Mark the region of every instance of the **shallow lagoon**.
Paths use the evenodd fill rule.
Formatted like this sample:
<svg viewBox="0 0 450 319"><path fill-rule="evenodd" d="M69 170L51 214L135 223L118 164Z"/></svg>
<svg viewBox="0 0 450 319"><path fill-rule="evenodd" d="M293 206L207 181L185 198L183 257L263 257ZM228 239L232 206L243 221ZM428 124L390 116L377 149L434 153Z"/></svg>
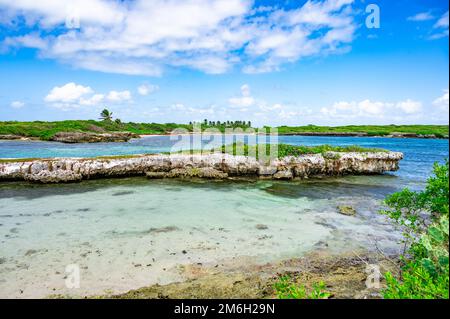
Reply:
<svg viewBox="0 0 450 319"><path fill-rule="evenodd" d="M242 181L237 183L200 181L185 182L173 180L151 181L141 178L97 180L65 185L35 185L20 183L0 183L0 297L40 297L58 293L77 295L124 291L153 283L165 283L182 279L179 265L197 263L214 265L223 261L244 258L260 263L298 256L315 249L325 248L336 252L378 247L386 251L395 251L398 234L377 212L385 195L407 186L417 189L422 188L434 161L443 160L448 154L448 140L305 137L286 136L279 139L285 143L314 145L326 143L344 145L356 144L372 147L381 147L404 152L405 156L399 172L378 176L360 176L298 182ZM58 153L58 156L81 156L86 147L98 153L86 153L90 156L104 155L119 148L130 150L136 142L111 144L109 149L94 144L72 145L50 144L47 149L35 148L36 142L21 144L22 148L9 144L25 142L1 142L0 157L25 157L44 156L33 152L45 152L49 156L69 149L79 155L66 155ZM65 289L65 266L74 263L81 266L81 288L72 290ZM170 147L162 142L160 137L146 137L134 153L147 153L157 143ZM355 218L337 214L337 205L353 205L359 213Z"/></svg>

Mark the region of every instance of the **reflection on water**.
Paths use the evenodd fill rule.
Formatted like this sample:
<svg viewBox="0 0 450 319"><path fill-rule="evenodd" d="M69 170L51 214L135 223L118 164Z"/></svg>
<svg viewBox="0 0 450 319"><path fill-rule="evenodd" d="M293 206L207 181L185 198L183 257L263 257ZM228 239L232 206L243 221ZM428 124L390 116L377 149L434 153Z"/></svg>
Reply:
<svg viewBox="0 0 450 319"><path fill-rule="evenodd" d="M312 199L331 199L340 196L359 196L363 197L365 196L377 199L383 198L387 195L397 190L397 188L389 185L364 184L360 183L356 184L347 182L342 182L335 180L334 181L324 182L319 182L315 181L307 183L291 183L287 182L281 183L275 183L263 189L270 194L283 197L294 198L306 197Z"/></svg>

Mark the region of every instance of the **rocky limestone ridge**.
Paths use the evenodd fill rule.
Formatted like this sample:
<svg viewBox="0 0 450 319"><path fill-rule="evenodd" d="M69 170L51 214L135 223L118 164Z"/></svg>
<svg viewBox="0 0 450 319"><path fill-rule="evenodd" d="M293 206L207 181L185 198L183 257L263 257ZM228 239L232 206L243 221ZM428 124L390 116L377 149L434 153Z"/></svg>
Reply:
<svg viewBox="0 0 450 319"><path fill-rule="evenodd" d="M140 155L125 157L81 158L63 158L41 159L25 161L3 160L0 164L0 180L22 180L45 183L71 182L94 178L99 178L146 175L150 178L198 178L221 179L243 176L288 180L296 178L302 179L312 177L369 174L380 174L387 171L394 171L399 168L398 163L403 158L403 154L398 152L339 153L335 152L330 152L323 154L312 154L295 157L291 156L273 160L269 165L262 165L253 157L220 154L192 155L178 154L166 155L162 154L152 155Z"/></svg>
<svg viewBox="0 0 450 319"><path fill-rule="evenodd" d="M102 133L80 132L58 132L50 139L53 141L65 143L87 143L110 142L127 142L132 138L136 138L140 136L130 132L120 132Z"/></svg>
<svg viewBox="0 0 450 319"><path fill-rule="evenodd" d="M38 139L33 137L28 137L17 135L11 134L8 134L4 135L0 135L0 140L20 140L25 141Z"/></svg>

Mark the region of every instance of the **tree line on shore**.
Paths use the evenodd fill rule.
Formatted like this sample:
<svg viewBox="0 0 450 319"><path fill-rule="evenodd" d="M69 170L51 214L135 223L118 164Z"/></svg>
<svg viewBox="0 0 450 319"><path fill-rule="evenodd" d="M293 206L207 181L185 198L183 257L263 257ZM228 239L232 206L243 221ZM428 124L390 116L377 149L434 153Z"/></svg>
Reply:
<svg viewBox="0 0 450 319"><path fill-rule="evenodd" d="M51 140L54 135L60 132L91 132L95 133L110 132L128 132L136 134L169 134L175 130L180 128L192 132L194 128L194 124L201 124L201 129L210 128L216 128L223 132L228 128L238 128L247 129L252 127L252 121L238 120L214 121L206 119L200 122L189 122L189 124L169 123L144 123L126 122L122 121L118 118L113 118L113 113L106 108L100 112L99 120L72 120L56 121L52 122L48 121L30 121L26 122L14 121L8 121L0 122L0 137L11 135L23 137L37 138L43 140ZM276 127L277 131L279 135L290 135L309 133L313 134L318 133L364 133L368 136L388 136L396 133L415 134L429 137L448 138L449 129L449 125L395 125L357 125L335 126L319 126L315 125L297 126L280 126ZM272 128L268 126L263 126L266 130Z"/></svg>
<svg viewBox="0 0 450 319"><path fill-rule="evenodd" d="M252 125L251 121L243 121L239 120L233 121L228 120L226 121L212 121L204 118L203 122L199 122L193 121L189 122L189 125L193 126L196 125L201 125L209 127L239 127L250 128L253 126Z"/></svg>

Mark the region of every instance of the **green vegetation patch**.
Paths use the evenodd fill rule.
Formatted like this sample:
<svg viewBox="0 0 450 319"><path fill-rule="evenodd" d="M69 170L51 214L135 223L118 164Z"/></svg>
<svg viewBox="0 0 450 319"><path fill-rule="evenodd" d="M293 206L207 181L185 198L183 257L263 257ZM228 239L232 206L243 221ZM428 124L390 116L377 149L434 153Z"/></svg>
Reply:
<svg viewBox="0 0 450 319"><path fill-rule="evenodd" d="M395 274L388 272L384 274L387 286L380 292L385 299L449 299L449 163L447 159L445 165L435 164L433 174L428 180L425 190L417 192L407 189L389 195L385 200L386 210L382 211L396 226L400 226L403 231L403 237L402 242L404 249L400 256L400 263ZM283 299L321 299L330 297L330 293L326 291L326 284L322 282L313 286L312 290L308 293L304 285L299 285L287 276L282 276L274 285L277 297Z"/></svg>
<svg viewBox="0 0 450 319"><path fill-rule="evenodd" d="M449 133L449 125L360 125L338 126L322 126L308 125L306 126L296 126L298 127L285 126L277 127L279 135L288 134L315 133L364 133L370 136L384 136L398 133L424 135L434 135L439 138L448 137Z"/></svg>
<svg viewBox="0 0 450 319"><path fill-rule="evenodd" d="M313 285L312 290L308 292L304 285L300 285L293 283L291 278L286 275L281 277L274 285L274 289L278 298L281 299L327 299L331 297L330 293L326 291L326 287L324 282L320 282Z"/></svg>
<svg viewBox="0 0 450 319"><path fill-rule="evenodd" d="M141 135L156 135L169 134L178 128L187 132L193 132L193 124L185 124L167 123L163 124L155 123L123 123L119 120L111 120L107 119L102 121L88 120L73 120L50 122L41 121L27 122L10 121L4 122L0 122L0 135L16 135L26 137L34 137L43 140L51 140L54 135L59 132L87 132L96 133L125 132L129 132ZM211 128L215 128L222 132L228 127L225 123L218 126L202 126L202 129ZM231 127L235 129L239 127L243 129L248 128L248 125L232 123Z"/></svg>
<svg viewBox="0 0 450 319"><path fill-rule="evenodd" d="M0 122L0 135L14 135L38 138L42 140L51 140L54 135L59 132L82 132L103 133L123 131L141 135L148 134L169 134L178 128L187 132L192 132L195 123L186 124L166 123L162 124L158 123L123 123L119 119L111 120L111 113L104 115L102 111L102 118L106 119L101 121L89 120L73 120L50 122L41 121L27 122L10 121ZM308 125L295 127L285 126L277 127L279 135L309 133L362 133L372 136L384 136L399 133L405 133L423 135L434 135L439 138L448 137L449 131L449 125L387 125L377 126L373 125L361 126L335 126L337 127ZM243 121L236 121L218 122L205 121L201 126L202 130L213 128L223 133L228 129L240 129L245 130L250 128L251 123ZM269 128L267 127L258 131L264 132Z"/></svg>
<svg viewBox="0 0 450 319"><path fill-rule="evenodd" d="M16 163L29 162L37 160L44 160L46 159L34 158L12 158L10 159L0 159L0 163Z"/></svg>
<svg viewBox="0 0 450 319"><path fill-rule="evenodd" d="M401 255L402 262L399 276L395 276L389 272L385 274L387 288L383 290L383 298L396 299L449 299L449 164L448 159L444 165L435 164L433 176L429 178L425 191L416 192L406 189L391 195L386 199L387 210L383 211L395 224L401 226L403 230L403 241L405 249Z"/></svg>
<svg viewBox="0 0 450 319"><path fill-rule="evenodd" d="M239 143L235 143L231 146L222 146L222 152L234 155L244 155L246 156L254 154L258 156L261 150L266 151L265 155L269 155L275 152L277 152L279 159L288 156L297 156L311 154L324 154L328 152L387 152L387 150L376 148L364 148L356 145L348 146L333 146L329 145L307 146L298 146L286 144L261 144L257 146L245 145Z"/></svg>
<svg viewBox="0 0 450 319"><path fill-rule="evenodd" d="M138 134L167 134L177 128L183 128L189 130L190 125L183 125L172 123L161 124L153 123L124 123L106 120L102 121L86 120L67 120L69 121L45 122L38 121L32 122L18 122L14 121L10 122L0 122L0 135L7 135L9 134L27 137L36 137L42 140L50 140L57 132L80 132L103 133L123 131Z"/></svg>
<svg viewBox="0 0 450 319"><path fill-rule="evenodd" d="M340 152L344 153L353 152L361 153L374 152L388 152L387 150L379 148L366 148L355 145L345 146L320 145L314 146L298 146L286 144L266 144L250 145L239 142L208 150L203 150L181 151L177 153L184 154L194 154L221 153L233 155L250 156L258 158L262 155L273 158L276 157L281 158L289 156L297 156L315 154L321 154L323 155L328 152Z"/></svg>

